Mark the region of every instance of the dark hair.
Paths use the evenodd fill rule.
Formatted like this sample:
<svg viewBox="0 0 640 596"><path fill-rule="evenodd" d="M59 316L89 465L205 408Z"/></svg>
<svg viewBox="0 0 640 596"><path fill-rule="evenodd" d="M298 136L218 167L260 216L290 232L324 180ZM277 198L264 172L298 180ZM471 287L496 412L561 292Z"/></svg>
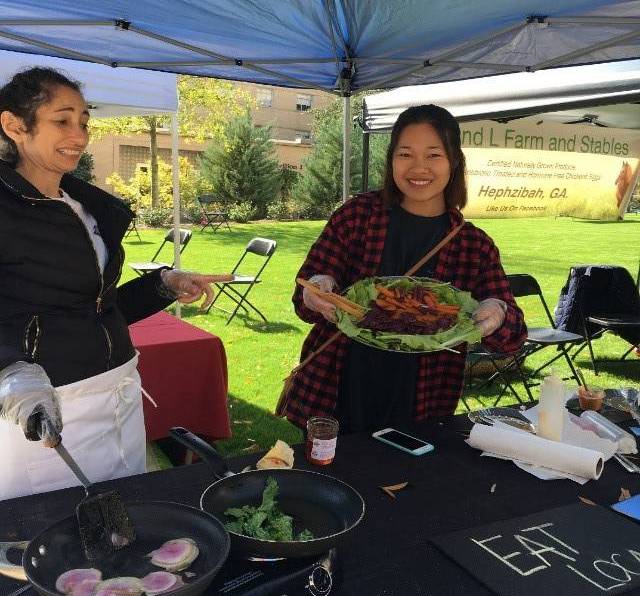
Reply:
<svg viewBox="0 0 640 596"><path fill-rule="evenodd" d="M82 86L79 82L71 80L56 70L49 68L35 67L16 73L7 84L0 88L0 113L7 111L22 119L28 132L32 131L36 122L36 112L39 107L51 101L56 86L64 86L80 92ZM0 137L5 143L2 157L13 166L17 165L19 158L17 147L14 141L9 137L0 125Z"/></svg>
<svg viewBox="0 0 640 596"><path fill-rule="evenodd" d="M393 127L387 152L384 182L382 193L385 205L390 206L400 204L403 197L393 178L393 157L401 134L408 125L427 123L432 126L438 134L444 146L451 170L450 180L444 190L444 197L447 208L456 208L460 209L466 205L467 195L465 176L465 158L461 148L461 137L460 128L454 117L444 108L431 104L410 107L400 114Z"/></svg>

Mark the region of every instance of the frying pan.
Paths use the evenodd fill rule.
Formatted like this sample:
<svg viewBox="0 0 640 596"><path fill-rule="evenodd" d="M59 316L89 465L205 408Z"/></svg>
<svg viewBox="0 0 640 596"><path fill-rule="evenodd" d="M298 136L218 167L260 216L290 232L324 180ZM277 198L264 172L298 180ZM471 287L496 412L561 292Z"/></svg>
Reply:
<svg viewBox="0 0 640 596"><path fill-rule="evenodd" d="M197 596L204 593L227 558L230 546L229 535L218 520L196 508L176 503L164 502L136 502L127 504L128 513L136 528L137 540L130 546L116 552L99 562L90 563L85 557L78 531L78 525L75 515L66 518L50 526L28 543L23 556L23 568L29 581L41 596L60 596L55 587L56 579L64 572L72 568L93 567L102 570L104 579L121 576L142 577L151 572L161 570L152 564L146 555L171 539L187 537L193 539L198 545L199 555L186 571L196 575L183 578L185 585L171 592L171 596Z"/></svg>
<svg viewBox="0 0 640 596"><path fill-rule="evenodd" d="M195 452L207 463L218 480L205 489L201 497L200 507L224 523L229 521L224 512L229 508L246 505L259 506L267 480L270 476L278 482L278 506L284 513L293 517L295 534L305 529L309 529L315 538L307 541L277 541L257 539L230 531L232 552L241 556L262 558L303 557L320 554L339 544L345 535L356 527L364 516L365 506L362 496L353 488L340 480L324 474L296 469L273 469L248 471L235 474L228 469L224 460L213 447L184 428L177 427L170 430L172 437Z"/></svg>

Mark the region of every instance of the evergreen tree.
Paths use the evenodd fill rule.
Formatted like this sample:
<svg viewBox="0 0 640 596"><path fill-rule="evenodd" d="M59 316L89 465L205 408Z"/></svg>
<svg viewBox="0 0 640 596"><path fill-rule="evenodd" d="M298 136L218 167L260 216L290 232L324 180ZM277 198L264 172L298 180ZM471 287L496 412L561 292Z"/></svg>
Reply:
<svg viewBox="0 0 640 596"><path fill-rule="evenodd" d="M282 180L281 168L276 157L274 146L271 140L271 130L270 126L260 127L254 126L249 109L244 115L232 120L227 127L225 143L211 143L200 158L201 174L209 181L219 199L229 207L243 205L252 209L255 218L264 218L267 213L267 206L276 200L281 188Z"/></svg>
<svg viewBox="0 0 640 596"><path fill-rule="evenodd" d="M94 161L93 156L89 153L85 151L81 154L79 162L77 167L72 173L73 176L82 180L90 183L95 180L95 176L93 175Z"/></svg>
<svg viewBox="0 0 640 596"><path fill-rule="evenodd" d="M327 217L342 201L342 164L343 150L342 127L342 99L337 99L325 107L314 110L313 134L314 142L312 153L304 160L302 174L291 192L295 200L305 205L305 212L308 217ZM371 135L370 146L369 188L380 188L382 179L388 135ZM361 191L362 172L362 133L359 126L354 126L351 137L350 178L350 195ZM359 114L362 110L362 96L352 97L352 113Z"/></svg>

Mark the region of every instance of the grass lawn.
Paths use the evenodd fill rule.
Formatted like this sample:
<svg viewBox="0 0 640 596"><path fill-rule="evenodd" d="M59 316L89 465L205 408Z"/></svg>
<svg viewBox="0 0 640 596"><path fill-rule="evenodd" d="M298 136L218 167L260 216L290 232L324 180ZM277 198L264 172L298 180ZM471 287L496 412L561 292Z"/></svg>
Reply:
<svg viewBox="0 0 640 596"><path fill-rule="evenodd" d="M224 454L240 454L251 450L269 448L278 437L290 443L301 441L301 433L287 422L272 415L284 379L297 363L301 344L310 327L295 316L291 301L295 275L311 245L322 229L324 222L265 222L246 224L232 224L231 231L222 228L216 233L194 229L194 237L183 255L182 268L203 272L224 273L230 271L250 239L257 236L275 239L279 243L276 252L263 275L264 281L250 293L251 300L263 311L269 323L239 315L227 326L225 314L213 309L205 316L194 307L182 307L182 314L185 321L216 334L223 340L227 353L229 372L229 401L234 437L217 445ZM488 232L500 249L503 264L507 273L531 273L539 281L549 305L553 309L572 264L614 264L626 267L635 278L638 266L640 238L640 216L632 215L622 222L597 222L558 218L533 218L506 220L477 220L473 222ZM586 349L577 360L588 381L606 387L637 385L640 379L640 359L628 364L603 364L600 377L593 376ZM166 231L149 229L140 231L141 242L131 236L125 241L126 261L142 261L151 258ZM518 300L530 326L544 326L548 323L536 297ZM618 357L629 345L611 335L595 342L596 354L601 357ZM491 403L492 388L477 400L472 395L471 404ZM549 359L544 351L526 363L530 367ZM123 271L123 281L133 278L135 274L126 265ZM564 360L556 369L563 375L569 372ZM222 306L228 306L224 296L219 301ZM160 257L171 261L171 252ZM522 396L526 395L523 388L515 384Z"/></svg>

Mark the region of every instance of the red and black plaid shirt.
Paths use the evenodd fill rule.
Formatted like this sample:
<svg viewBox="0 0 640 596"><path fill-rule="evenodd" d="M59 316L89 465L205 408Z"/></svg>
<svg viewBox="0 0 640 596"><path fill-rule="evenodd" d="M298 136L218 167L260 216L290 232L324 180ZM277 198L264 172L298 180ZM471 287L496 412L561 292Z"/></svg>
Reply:
<svg viewBox="0 0 640 596"><path fill-rule="evenodd" d="M316 274L331 275L341 288L346 288L358 280L376 275L379 270L388 227L390 210L384 206L378 192L357 195L335 211L318 239L312 247L297 276L307 279ZM522 312L515 302L499 258L499 251L486 233L467 222L461 231L438 253L434 276L472 294L478 300L493 297L505 301L508 307L504 323L496 332L482 339L485 346L493 351L516 352L523 344L527 335ZM290 421L302 428L310 416L333 414L336 405L339 380L349 338L341 336L302 368L294 377L284 412ZM460 354L444 351L430 353L420 356L414 416L416 420L453 413L462 392L466 352ZM296 312L302 320L315 324L303 345L301 359L316 349L336 331L335 326L327 322L317 313L306 308L302 300L302 290L298 285L293 297ZM456 209L449 211L452 227L462 222L462 214Z"/></svg>

